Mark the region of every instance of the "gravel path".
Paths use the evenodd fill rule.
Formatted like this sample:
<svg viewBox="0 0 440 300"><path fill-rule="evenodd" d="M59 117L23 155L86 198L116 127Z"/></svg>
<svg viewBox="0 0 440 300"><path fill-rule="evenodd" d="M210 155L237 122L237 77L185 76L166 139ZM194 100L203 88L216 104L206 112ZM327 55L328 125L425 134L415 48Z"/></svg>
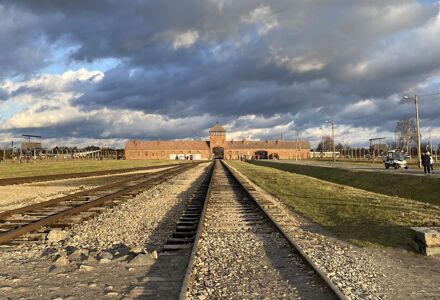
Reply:
<svg viewBox="0 0 440 300"><path fill-rule="evenodd" d="M256 207L247 198L234 181L227 177L223 167L218 166L213 182L213 186L207 212L204 231L201 238L193 271L194 281L187 295L188 299L318 299L334 299L328 289L318 281L314 273L292 250L287 243L262 216Z"/></svg>
<svg viewBox="0 0 440 300"><path fill-rule="evenodd" d="M0 186L0 212L18 208L24 206L41 202L60 197L80 191L94 188L101 185L109 184L127 177L134 174L149 173L165 170L165 168L151 170L132 172L121 175L113 175L95 176L84 178L71 179L31 183L16 185Z"/></svg>
<svg viewBox="0 0 440 300"><path fill-rule="evenodd" d="M159 250L168 236L172 233L178 216L192 191L197 185L207 164L202 164L173 178L129 200L125 203L108 210L90 220L65 231L67 238L60 242L29 246L24 246L10 252L0 251L0 298L22 299L121 299L135 286L154 264L156 256L155 250Z"/></svg>
<svg viewBox="0 0 440 300"><path fill-rule="evenodd" d="M288 216L283 218L279 223L289 223L288 227L283 228L304 250L313 260L344 293L350 299L440 299L440 258L426 257L406 251L387 248L371 249L358 247L334 238L327 232L314 223L300 216L285 206L282 202L266 192L235 170L241 178L256 189L256 193L275 204L283 215Z"/></svg>

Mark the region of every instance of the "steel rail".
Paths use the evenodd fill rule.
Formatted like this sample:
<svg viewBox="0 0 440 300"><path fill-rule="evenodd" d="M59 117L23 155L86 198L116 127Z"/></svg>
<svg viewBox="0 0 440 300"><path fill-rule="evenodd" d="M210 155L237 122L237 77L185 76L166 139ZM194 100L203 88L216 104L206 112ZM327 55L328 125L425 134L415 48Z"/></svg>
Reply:
<svg viewBox="0 0 440 300"><path fill-rule="evenodd" d="M305 252L300 245L293 240L283 229L280 225L270 214L255 198L252 194L250 190L241 181L236 174L234 170L223 161L221 161L231 175L236 181L241 186L252 201L254 201L259 208L275 227L289 243L300 255L301 257L325 283L331 290L337 298L343 300L347 299L345 295L341 291L331 280L313 261Z"/></svg>
<svg viewBox="0 0 440 300"><path fill-rule="evenodd" d="M37 182L41 182L55 180L61 180L68 179L81 178L95 176L101 176L117 174L124 174L124 173L140 171L151 170L163 168L179 166L184 164L177 164L172 164L160 165L154 166L140 167L120 169L106 170L90 172L73 173L53 174L44 175L36 176L18 177L4 178L0 178L0 186L28 183Z"/></svg>
<svg viewBox="0 0 440 300"><path fill-rule="evenodd" d="M213 184L212 184L215 174L215 160L211 167L210 179L207 192L205 198L203 208L199 221L190 256L190 258L185 274L181 287L178 299L183 300L186 298L186 294L188 290L192 274L192 271L196 257L196 254L199 248L199 241L202 234L205 220L205 217L208 205L208 201L211 195L212 188Z"/></svg>
<svg viewBox="0 0 440 300"><path fill-rule="evenodd" d="M47 216L14 229L5 233L0 234L0 245L27 233L34 231L54 223L62 219L85 211L93 207L99 206L108 201L136 190L144 189L149 186L157 185L165 180L183 172L197 165L198 164L186 164L175 168L164 170L163 172L155 173L157 176L148 178L142 182L122 189L116 192L114 192L90 201L86 203L78 205L60 212Z"/></svg>
<svg viewBox="0 0 440 300"><path fill-rule="evenodd" d="M46 207L51 206L63 201L68 201L76 198L81 196L85 196L101 191L107 190L107 189L119 186L122 184L130 182L144 177L147 178L154 177L155 173L148 173L142 174L137 175L137 174L130 178L126 179L107 185L100 186L95 188L80 192L53 199L46 201L37 203L27 206L3 212L0 213L0 220L15 214L19 214L24 213L29 211ZM166 170L173 170L180 167L178 166Z"/></svg>

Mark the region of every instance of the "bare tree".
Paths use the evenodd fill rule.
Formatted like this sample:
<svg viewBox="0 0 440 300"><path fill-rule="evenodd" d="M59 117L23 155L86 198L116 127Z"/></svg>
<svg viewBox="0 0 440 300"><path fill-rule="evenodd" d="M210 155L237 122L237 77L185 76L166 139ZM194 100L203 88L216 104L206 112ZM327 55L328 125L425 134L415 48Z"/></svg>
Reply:
<svg viewBox="0 0 440 300"><path fill-rule="evenodd" d="M333 141L331 137L327 135L325 136L323 136L322 139L317 148L317 151L332 151L333 145Z"/></svg>
<svg viewBox="0 0 440 300"><path fill-rule="evenodd" d="M404 148L404 146L400 146L399 143L393 140L389 139L386 140L386 145L387 145L389 149Z"/></svg>
<svg viewBox="0 0 440 300"><path fill-rule="evenodd" d="M399 120L396 125L395 131L397 135L397 146L400 147L408 152L411 145L415 144L417 140L417 132L416 125L414 120L408 117Z"/></svg>

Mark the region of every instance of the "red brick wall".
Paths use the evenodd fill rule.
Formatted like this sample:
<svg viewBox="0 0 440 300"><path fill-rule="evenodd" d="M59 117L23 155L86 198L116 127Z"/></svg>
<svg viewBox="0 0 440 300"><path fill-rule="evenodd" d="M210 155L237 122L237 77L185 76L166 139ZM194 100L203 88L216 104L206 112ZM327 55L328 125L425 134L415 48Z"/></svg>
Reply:
<svg viewBox="0 0 440 300"><path fill-rule="evenodd" d="M225 149L225 159L240 159L240 155L244 158L250 159L256 153L254 152L262 150L268 152L268 155L273 154L277 154L280 159L296 159L294 158L303 159L307 159L310 155L310 151L307 149L302 149L298 150L294 149L257 149L259 150L253 149Z"/></svg>
<svg viewBox="0 0 440 300"><path fill-rule="evenodd" d="M170 159L171 154L201 154L201 159L205 160L209 159L210 151L208 150L196 150L184 149L182 150L178 150L174 151L170 150L126 150L125 155L126 159L161 159L165 160Z"/></svg>

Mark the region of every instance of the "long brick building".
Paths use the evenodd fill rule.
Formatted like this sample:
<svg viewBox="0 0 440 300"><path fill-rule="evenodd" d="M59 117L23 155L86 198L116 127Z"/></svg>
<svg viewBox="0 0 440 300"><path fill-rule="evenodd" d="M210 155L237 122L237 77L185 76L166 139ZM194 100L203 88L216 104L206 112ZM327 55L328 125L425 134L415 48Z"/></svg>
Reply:
<svg viewBox="0 0 440 300"><path fill-rule="evenodd" d="M134 140L127 142L125 149L125 155L127 159L183 159L204 160L216 158L233 159L269 158L290 159L305 159L309 157L310 153L310 145L308 141L302 140L297 141L277 140L256 141L240 140L241 141L226 140L226 131L222 126L217 123L210 130L210 137L209 141L191 141L183 140L161 141L146 141Z"/></svg>

